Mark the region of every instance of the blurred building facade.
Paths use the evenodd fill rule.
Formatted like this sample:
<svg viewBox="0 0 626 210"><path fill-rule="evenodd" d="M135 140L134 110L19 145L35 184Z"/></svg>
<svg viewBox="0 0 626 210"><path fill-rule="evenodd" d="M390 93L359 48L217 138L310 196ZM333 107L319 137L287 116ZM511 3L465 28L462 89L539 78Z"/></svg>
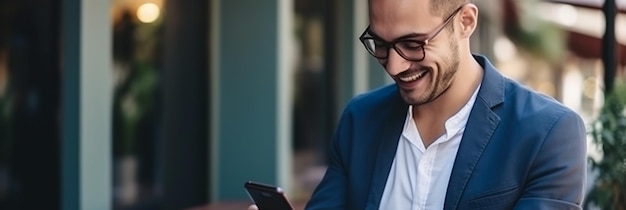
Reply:
<svg viewBox="0 0 626 210"><path fill-rule="evenodd" d="M186 209L210 203L248 201L242 183L251 180L282 186L294 200L306 200L321 177L325 164L325 151L343 106L354 96L391 82L381 67L362 47L357 38L367 26L367 1L351 0L192 0L188 1L156 0L82 0L42 1L34 6L15 0L0 0L0 196L0 209ZM601 64L598 56L583 54L596 49L602 28L584 31L602 25L599 11L560 3L474 0L481 12L479 25L471 40L474 51L489 56L504 74L539 91L556 98L591 120L601 104ZM617 35L620 48L626 45L626 18L622 11L617 18ZM626 59L623 52L619 58L618 76L624 77Z"/></svg>

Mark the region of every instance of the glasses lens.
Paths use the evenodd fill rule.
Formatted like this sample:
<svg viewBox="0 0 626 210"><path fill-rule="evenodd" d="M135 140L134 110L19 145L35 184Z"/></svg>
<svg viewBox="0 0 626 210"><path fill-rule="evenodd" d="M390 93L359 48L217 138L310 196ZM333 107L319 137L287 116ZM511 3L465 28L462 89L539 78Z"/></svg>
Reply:
<svg viewBox="0 0 626 210"><path fill-rule="evenodd" d="M398 42L395 44L395 48L399 50L403 57L404 57L409 60L419 60L423 59L424 56L423 43L415 41L407 40L406 41L402 41Z"/></svg>
<svg viewBox="0 0 626 210"><path fill-rule="evenodd" d="M379 58L386 58L389 50L385 43L379 41L372 38L364 38L363 41L364 44L369 53L373 55L374 57Z"/></svg>

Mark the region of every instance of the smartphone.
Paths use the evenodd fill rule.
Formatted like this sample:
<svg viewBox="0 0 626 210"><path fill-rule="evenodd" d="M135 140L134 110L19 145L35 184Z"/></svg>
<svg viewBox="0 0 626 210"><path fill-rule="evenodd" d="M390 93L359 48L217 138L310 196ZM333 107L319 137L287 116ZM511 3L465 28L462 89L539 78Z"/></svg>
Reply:
<svg viewBox="0 0 626 210"><path fill-rule="evenodd" d="M279 187L261 183L251 181L247 181L244 186L249 196L258 208L260 210L293 210L293 207L286 197L284 191Z"/></svg>

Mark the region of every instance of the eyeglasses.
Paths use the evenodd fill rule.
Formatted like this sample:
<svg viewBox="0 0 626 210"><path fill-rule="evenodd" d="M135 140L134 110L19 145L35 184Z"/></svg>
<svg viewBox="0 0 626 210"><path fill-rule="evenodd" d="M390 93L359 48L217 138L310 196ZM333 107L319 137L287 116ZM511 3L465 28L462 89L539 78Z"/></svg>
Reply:
<svg viewBox="0 0 626 210"><path fill-rule="evenodd" d="M405 36L391 42L387 42L369 32L370 27L368 27L359 38L369 53L373 56L379 59L384 59L388 58L390 48L393 48L400 56L409 61L422 61L425 57L425 53L424 46L426 45L445 28L445 26L449 24L453 18L465 5L465 4L458 8L439 26L433 31L427 34L425 40L418 40L410 39Z"/></svg>

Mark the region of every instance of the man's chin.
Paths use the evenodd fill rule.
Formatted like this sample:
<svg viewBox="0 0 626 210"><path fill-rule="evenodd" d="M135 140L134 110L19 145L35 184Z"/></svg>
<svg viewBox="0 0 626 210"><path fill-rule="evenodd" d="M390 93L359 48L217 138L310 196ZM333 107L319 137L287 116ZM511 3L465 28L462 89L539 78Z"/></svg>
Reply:
<svg viewBox="0 0 626 210"><path fill-rule="evenodd" d="M401 96L405 102L406 103L412 105L419 105L424 104L424 100L418 96L412 95L410 93L403 91L401 91Z"/></svg>

